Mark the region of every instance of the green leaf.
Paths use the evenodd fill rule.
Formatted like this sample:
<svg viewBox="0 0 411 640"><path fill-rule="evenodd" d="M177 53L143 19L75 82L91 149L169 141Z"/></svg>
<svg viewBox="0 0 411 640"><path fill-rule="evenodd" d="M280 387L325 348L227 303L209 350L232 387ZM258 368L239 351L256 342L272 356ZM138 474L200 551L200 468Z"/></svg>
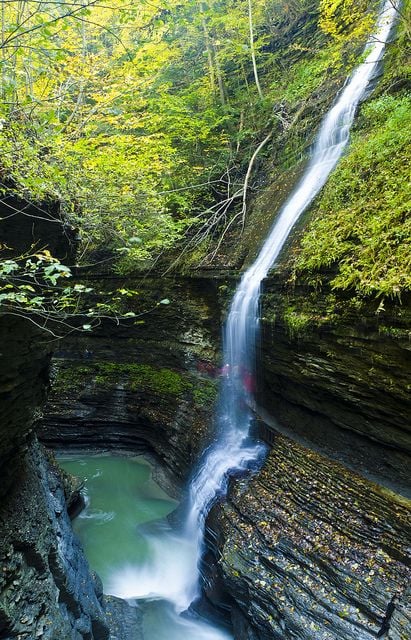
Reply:
<svg viewBox="0 0 411 640"><path fill-rule="evenodd" d="M18 269L18 265L15 261L11 260L6 260L1 263L0 264L0 275L6 275L12 273Z"/></svg>

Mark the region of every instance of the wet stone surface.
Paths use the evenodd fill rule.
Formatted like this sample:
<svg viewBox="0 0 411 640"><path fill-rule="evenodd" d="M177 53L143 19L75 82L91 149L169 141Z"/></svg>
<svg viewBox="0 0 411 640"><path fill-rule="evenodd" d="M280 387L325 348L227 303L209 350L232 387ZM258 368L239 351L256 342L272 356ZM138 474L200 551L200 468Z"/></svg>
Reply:
<svg viewBox="0 0 411 640"><path fill-rule="evenodd" d="M223 531L220 547L221 559L218 566L224 585L234 599L239 638L247 638L250 625L257 639L290 638L325 640L348 640L387 637L397 640L405 640L411 633L408 584L410 556L408 547L411 525L411 514L409 501L364 480L335 463L279 435L262 471L248 484L243 481L234 483L228 503L220 507L218 522Z"/></svg>

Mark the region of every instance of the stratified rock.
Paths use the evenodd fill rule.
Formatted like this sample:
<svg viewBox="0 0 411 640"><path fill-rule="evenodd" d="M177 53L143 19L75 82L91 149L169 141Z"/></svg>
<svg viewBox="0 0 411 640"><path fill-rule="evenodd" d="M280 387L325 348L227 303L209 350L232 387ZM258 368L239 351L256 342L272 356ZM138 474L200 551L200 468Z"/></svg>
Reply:
<svg viewBox="0 0 411 640"><path fill-rule="evenodd" d="M409 501L363 479L341 466L279 435L262 470L248 485L244 480L234 483L228 503L219 508L219 525L223 531L218 567L226 588L234 600L234 621L237 638L321 640L370 640L380 636L404 640L411 635L407 589L409 578L411 514Z"/></svg>
<svg viewBox="0 0 411 640"><path fill-rule="evenodd" d="M0 405L1 409L0 436L0 497L7 492L15 477L15 467L22 454L27 448L27 440L40 411L40 407L44 403L49 381L48 375L51 353L51 345L49 340L45 340L39 331L35 331L32 325L20 318L4 316L0 318L0 334L1 338L0 359Z"/></svg>
<svg viewBox="0 0 411 640"><path fill-rule="evenodd" d="M117 627L114 612L106 615L100 580L91 573L78 539L73 533L66 505L73 506L78 489L75 483L68 483L51 456L46 455L33 434L49 384L50 353L53 346L49 335L36 328L32 322L16 315L3 313L0 319L1 350L0 361L0 638L6 640L108 640L112 623ZM25 252L37 241L51 250L53 254L62 259L73 254L68 239L73 230L58 221L58 206L44 204L42 220L33 220L35 205L5 195L0 205L0 218L4 216L1 229L1 238L6 240L8 256L15 256ZM139 640L138 625L130 636L119 636L119 640ZM8 215L21 206L27 215Z"/></svg>
<svg viewBox="0 0 411 640"><path fill-rule="evenodd" d="M213 281L182 279L151 278L128 281L127 286L139 292L133 310L137 313L151 307L144 324L135 325L134 321L124 322L119 326L108 323L88 335L68 337L53 361L53 382L39 435L45 445L55 448L112 449L155 453L172 476L180 481L188 476L194 463L208 441L218 383L218 358L220 310ZM156 302L167 296L171 304L156 306ZM111 282L110 287L124 286L124 281Z"/></svg>
<svg viewBox="0 0 411 640"><path fill-rule="evenodd" d="M339 298L324 286L322 292L301 284L293 286L286 282L289 274L280 272L269 277L265 283L262 299L262 354L259 403L294 438L300 438L306 445L342 461L353 469L404 493L410 491L409 470L411 463L411 431L410 426L411 398L409 392L411 364L410 324L411 312L410 302L404 299L401 304L387 301L382 306L378 300L359 300L348 296Z"/></svg>
<svg viewBox="0 0 411 640"><path fill-rule="evenodd" d="M73 534L65 503L65 495L58 468L53 466L46 460L40 448L34 441L18 463L14 484L4 498L0 514L0 529L2 536L0 548L2 571L0 578L0 634L5 638L27 639L42 638L46 640L81 640L85 638L104 640L109 639L109 629L103 607L97 596L95 584L77 537Z"/></svg>
<svg viewBox="0 0 411 640"><path fill-rule="evenodd" d="M18 309L10 309L11 313L6 313L6 309L2 306L0 318L0 462L0 497L14 480L15 464L25 449L28 436L39 415L40 409L44 402L49 383L49 369L51 352L55 346L49 333L42 332L36 324L39 318L33 317L26 320ZM2 248L2 258L12 258L18 260L20 256L28 255L38 246L49 250L53 256L63 261L72 262L76 246L76 235L73 228L62 221L59 202L49 202L37 204L15 196L10 185L10 192L6 191L7 184L3 184L4 191L0 203L0 241Z"/></svg>

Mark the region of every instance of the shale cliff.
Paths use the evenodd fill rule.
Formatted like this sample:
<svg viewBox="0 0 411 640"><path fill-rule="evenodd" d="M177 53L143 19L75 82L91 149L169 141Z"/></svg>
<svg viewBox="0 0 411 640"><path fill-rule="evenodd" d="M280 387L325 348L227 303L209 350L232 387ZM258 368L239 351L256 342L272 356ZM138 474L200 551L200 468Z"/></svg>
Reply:
<svg viewBox="0 0 411 640"><path fill-rule="evenodd" d="M410 628L408 550L410 523L409 505L393 494L367 482L342 467L282 436L277 436L262 470L249 484L243 481L234 483L228 502L219 511L219 526L223 531L219 567L225 585L235 602L233 620L237 638L280 639L286 638L317 639L369 639L377 637L404 639L408 637Z"/></svg>
<svg viewBox="0 0 411 640"><path fill-rule="evenodd" d="M209 440L213 409L217 397L218 377L218 350L220 338L220 308L215 299L216 285L208 279L197 280L147 277L141 280L129 279L126 286L139 291L135 310L150 309L144 323L124 320L120 325L109 323L89 334L66 339L53 360L52 376L54 380L40 431L41 440L50 447L98 450L128 450L155 455L162 463L175 490L177 484L186 479L199 455ZM171 300L169 305L156 305L165 295ZM123 286L125 280L119 280L116 285Z"/></svg>
<svg viewBox="0 0 411 640"><path fill-rule="evenodd" d="M360 325L348 310L334 322L317 308L309 322L294 327L290 321L290 307L308 302L307 290L289 290L279 274L266 280L262 302L261 376L255 432L272 446L262 470L251 482L234 480L227 504L215 508L210 521L210 552L205 563L213 588L207 588L207 598L218 607L229 596L236 638L362 638L383 637L405 639L410 629L405 594L409 560L407 545L410 515L406 471L408 462L407 397L403 389L407 378L409 349L402 332L408 322L404 307L385 311L384 321L399 330L388 335L381 330L381 319L372 306ZM144 290L170 296L171 305L157 310L144 326L126 326L67 341L54 362L56 376L40 435L51 446L65 448L123 449L153 453L167 466L169 477L182 481L210 436L212 409L220 365L216 351L221 320L233 286L233 277L220 273L218 277L159 279L153 277L131 284L140 291L139 304L144 304Z"/></svg>
<svg viewBox="0 0 411 640"><path fill-rule="evenodd" d="M407 298L400 304L388 301L382 310L378 300L359 301L349 297L338 297L326 288L321 294L303 284L290 286L285 273L279 271L266 281L262 297L262 363L260 387L260 402L264 419L270 423L270 414L284 427L289 427L294 436L310 446L343 460L346 465L409 496L409 472L411 439L409 417L411 407L408 389L411 360L409 337L410 309Z"/></svg>
<svg viewBox="0 0 411 640"><path fill-rule="evenodd" d="M68 478L62 475L55 461L44 452L34 434L48 387L51 351L54 345L49 336L26 319L4 313L0 320L2 347L0 362L1 423L0 430L0 554L2 570L0 577L0 637L6 640L43 638L50 640L102 640L110 638L121 640L128 636L118 618L130 616L126 603L114 600L104 601L100 580L90 570L78 540L72 532L68 509L76 497L78 487ZM2 232L19 255L37 241L47 237L47 246L58 256L68 255L72 250L64 226L60 223L56 209L42 205L43 219L38 225L32 221L30 203L13 198L8 200L1 213L7 218L9 206L24 208L25 214L12 216L8 234L3 220ZM137 638L139 626L138 613L134 609L133 630Z"/></svg>

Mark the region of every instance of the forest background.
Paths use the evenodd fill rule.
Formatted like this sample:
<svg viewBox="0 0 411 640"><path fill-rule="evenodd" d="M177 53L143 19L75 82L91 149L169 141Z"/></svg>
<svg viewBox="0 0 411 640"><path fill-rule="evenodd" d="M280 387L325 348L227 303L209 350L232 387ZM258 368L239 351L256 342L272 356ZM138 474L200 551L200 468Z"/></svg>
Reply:
<svg viewBox="0 0 411 640"><path fill-rule="evenodd" d="M161 253L175 249L189 267L209 261L227 231L245 227L249 201L262 185L258 169L266 162L277 177L302 159L308 150L307 115L319 92L338 85L360 59L362 48L374 24L379 2L363 0L174 0L163 2L116 0L2 0L1 11L0 192L4 198L11 190L29 202L59 201L63 218L81 231L80 263L92 263L98 253L120 275L151 266ZM410 4L408 0L398 7L398 37L389 44L385 76L373 98L362 108L350 149L321 195L294 260L294 272L315 280L322 269L338 264L332 286L337 289L351 289L362 295L399 296L411 286L410 229L410 189L405 170L410 158L411 121L409 68ZM37 246L27 255L1 261L0 273L4 279L0 302L44 310L46 295L40 295L32 279L58 287L61 310L73 304L73 293L83 296L86 286L61 287L62 279L71 276L70 266L60 264L46 249Z"/></svg>

